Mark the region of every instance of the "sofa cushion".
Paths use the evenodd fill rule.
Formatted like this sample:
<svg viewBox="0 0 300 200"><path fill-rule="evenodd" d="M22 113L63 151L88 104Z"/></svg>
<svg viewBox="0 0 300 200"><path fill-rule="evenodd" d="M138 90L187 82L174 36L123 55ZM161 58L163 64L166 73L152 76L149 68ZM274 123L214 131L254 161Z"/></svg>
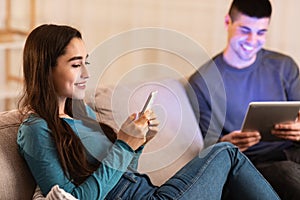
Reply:
<svg viewBox="0 0 300 200"><path fill-rule="evenodd" d="M165 79L146 82L130 83L125 85L113 86L100 86L95 91L94 98L87 100L88 104L97 111L97 115L99 120L111 126L116 130L120 129L121 125L130 114L141 110L150 92L154 90L159 91L152 107L157 115L160 122L159 131L156 137L147 144L140 159L139 167L139 171L148 174L154 184L159 185L163 183L191 159L198 154L203 147L203 142L201 133L196 119L184 87L184 83L174 79Z"/></svg>
<svg viewBox="0 0 300 200"><path fill-rule="evenodd" d="M35 182L23 158L19 154L18 149L16 141L17 135L17 130L21 121L20 116L17 110L0 112L0 167L1 171L0 180L0 189L1 199L11 199L9 200L18 199L31 199L35 189Z"/></svg>

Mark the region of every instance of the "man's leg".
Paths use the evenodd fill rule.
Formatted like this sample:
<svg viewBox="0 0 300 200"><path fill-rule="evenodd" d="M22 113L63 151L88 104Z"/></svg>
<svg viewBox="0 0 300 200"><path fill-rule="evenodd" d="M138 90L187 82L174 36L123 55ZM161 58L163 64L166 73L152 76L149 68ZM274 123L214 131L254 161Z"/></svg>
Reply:
<svg viewBox="0 0 300 200"><path fill-rule="evenodd" d="M285 161L276 161L267 165L266 164L262 165L256 165L257 168L262 174L269 182L278 194L283 200L298 200L300 196L300 164L297 163L289 160Z"/></svg>

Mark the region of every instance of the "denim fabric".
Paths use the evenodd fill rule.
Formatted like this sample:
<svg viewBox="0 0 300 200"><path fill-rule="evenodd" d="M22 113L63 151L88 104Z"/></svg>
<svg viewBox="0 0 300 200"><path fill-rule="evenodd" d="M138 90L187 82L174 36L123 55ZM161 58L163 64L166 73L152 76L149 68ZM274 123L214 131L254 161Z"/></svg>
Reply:
<svg viewBox="0 0 300 200"><path fill-rule="evenodd" d="M124 200L151 200L158 199L162 200L179 199L198 200L202 199L206 200L223 199L250 199L275 200L279 198L270 185L255 168L248 159L231 144L227 143L219 143L204 150L196 157L186 165L164 184L159 187L152 185L150 180L146 175L130 173L125 173L121 179L111 192L107 195L105 199Z"/></svg>

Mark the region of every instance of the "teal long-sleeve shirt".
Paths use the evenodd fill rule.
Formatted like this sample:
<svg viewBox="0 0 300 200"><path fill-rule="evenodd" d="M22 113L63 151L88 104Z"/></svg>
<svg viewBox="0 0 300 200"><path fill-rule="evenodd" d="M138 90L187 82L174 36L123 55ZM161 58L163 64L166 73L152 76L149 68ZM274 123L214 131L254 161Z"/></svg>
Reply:
<svg viewBox="0 0 300 200"><path fill-rule="evenodd" d="M45 196L50 191L53 186L57 184L67 192L79 199L103 199L107 194L117 183L125 171L132 169L136 170L139 156L140 156L142 149L141 147L138 151L133 151L127 144L119 140L117 140L113 145L102 132L96 132L83 124L81 120L70 119L66 118L64 119L72 128L79 137L87 150L90 161L97 159L101 162L100 167L83 183L76 187L68 177L64 173L59 161L58 155L54 141L51 136L46 121L40 118L36 114L32 114L19 126L17 142L19 147L19 151L26 161L36 182ZM90 117L95 119L95 115L90 108L86 107Z"/></svg>

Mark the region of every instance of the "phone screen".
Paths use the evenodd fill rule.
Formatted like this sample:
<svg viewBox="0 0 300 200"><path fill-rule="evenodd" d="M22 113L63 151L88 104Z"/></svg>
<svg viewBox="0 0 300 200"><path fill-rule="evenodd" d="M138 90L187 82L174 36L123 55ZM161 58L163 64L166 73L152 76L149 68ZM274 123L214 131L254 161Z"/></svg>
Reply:
<svg viewBox="0 0 300 200"><path fill-rule="evenodd" d="M140 113L141 114L143 114L146 110L150 109L156 96L158 92L159 91L152 91L149 95L145 103L145 104L142 109Z"/></svg>

